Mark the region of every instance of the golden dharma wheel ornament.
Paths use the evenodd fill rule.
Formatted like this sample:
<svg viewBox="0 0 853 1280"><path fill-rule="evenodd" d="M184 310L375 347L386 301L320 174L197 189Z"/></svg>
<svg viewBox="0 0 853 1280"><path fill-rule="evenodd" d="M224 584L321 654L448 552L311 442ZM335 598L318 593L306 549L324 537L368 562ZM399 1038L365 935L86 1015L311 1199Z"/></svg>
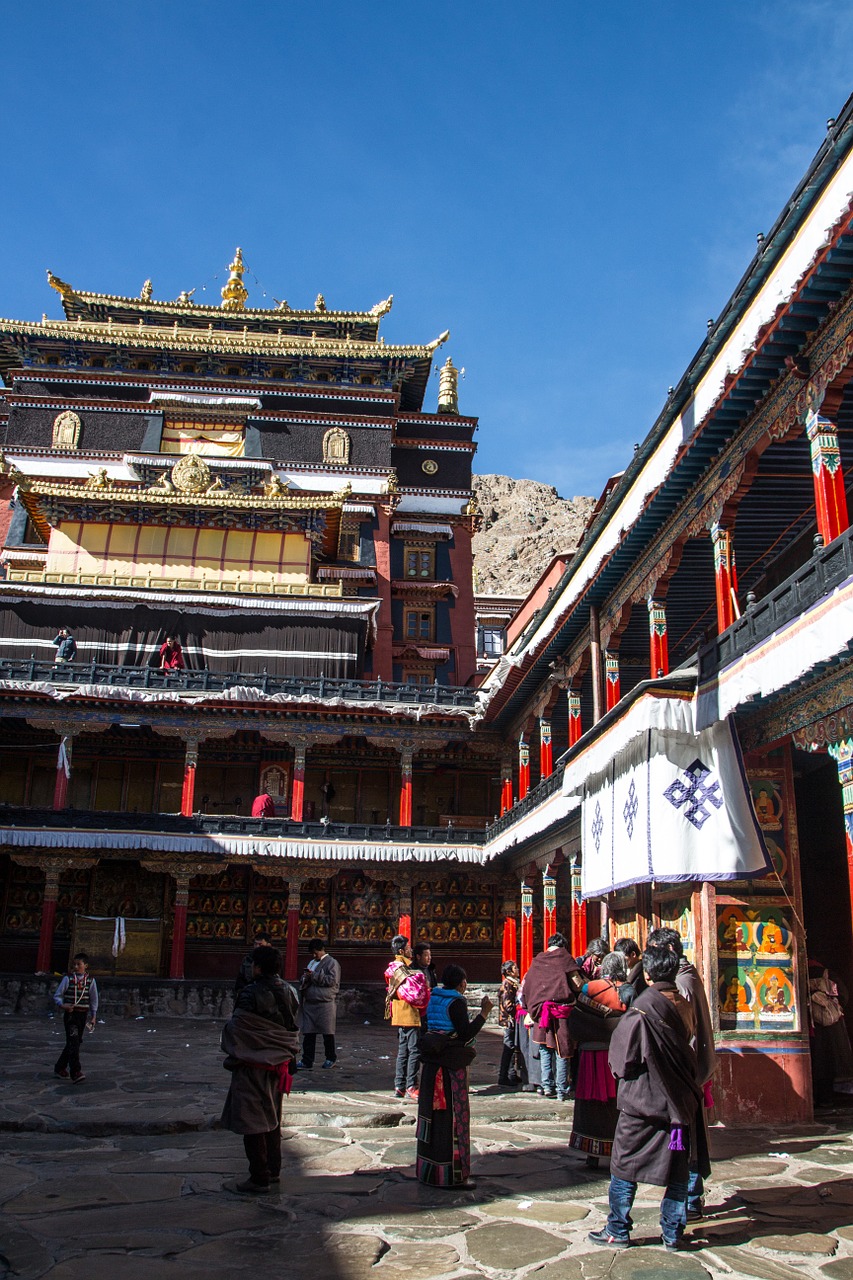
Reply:
<svg viewBox="0 0 853 1280"><path fill-rule="evenodd" d="M198 454L190 453L181 458L172 469L171 480L174 487L178 492L188 494L199 494L204 492L211 486L212 480L211 470L207 464Z"/></svg>

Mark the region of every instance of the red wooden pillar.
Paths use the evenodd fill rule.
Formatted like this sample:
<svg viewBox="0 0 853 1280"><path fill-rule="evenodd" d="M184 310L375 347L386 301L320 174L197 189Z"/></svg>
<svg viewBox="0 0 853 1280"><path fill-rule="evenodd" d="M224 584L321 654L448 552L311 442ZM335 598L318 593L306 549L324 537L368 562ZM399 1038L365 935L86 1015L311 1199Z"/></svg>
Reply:
<svg viewBox="0 0 853 1280"><path fill-rule="evenodd" d="M302 823L304 814L304 796L307 743L299 741L294 741L294 770L291 797L291 820Z"/></svg>
<svg viewBox="0 0 853 1280"><path fill-rule="evenodd" d="M518 797L519 801L523 800L528 793L530 786L530 751L529 744L524 735L519 737L518 748L518 772L519 776L518 787Z"/></svg>
<svg viewBox="0 0 853 1280"><path fill-rule="evenodd" d="M521 883L521 929L520 952L520 972L522 979L533 960L533 885L525 878Z"/></svg>
<svg viewBox="0 0 853 1280"><path fill-rule="evenodd" d="M68 801L68 792L71 773L72 745L72 738L70 734L64 734L61 738L58 753L54 794L53 799L53 809L57 811L66 809Z"/></svg>
<svg viewBox="0 0 853 1280"><path fill-rule="evenodd" d="M606 650L604 654L605 670L606 711L610 711L619 701L621 697L619 661L618 652Z"/></svg>
<svg viewBox="0 0 853 1280"><path fill-rule="evenodd" d="M568 747L575 745L580 739L582 735L581 708L580 692L571 689L567 690L568 705Z"/></svg>
<svg viewBox="0 0 853 1280"><path fill-rule="evenodd" d="M507 757L502 760L501 767L501 800L500 815L502 816L512 808L514 803L513 794L513 784L512 761Z"/></svg>
<svg viewBox="0 0 853 1280"><path fill-rule="evenodd" d="M399 912L397 933L408 938L410 943L414 944L413 927L413 899L412 888L410 884L401 883L399 890Z"/></svg>
<svg viewBox="0 0 853 1280"><path fill-rule="evenodd" d="M392 620L390 546L390 522L394 503L393 495L389 495L389 505L378 504L376 513L377 527L374 536L376 579L376 595L380 601L376 622L376 635L372 653L372 663L373 679L379 678L390 683L393 678L393 625Z"/></svg>
<svg viewBox="0 0 853 1280"><path fill-rule="evenodd" d="M810 444L818 528L825 544L830 543L849 527L848 512L836 425L811 410L806 419L806 430Z"/></svg>
<svg viewBox="0 0 853 1280"><path fill-rule="evenodd" d="M841 785L846 838L847 860L851 913L853 917L853 739L848 738L829 746L829 751L836 762Z"/></svg>
<svg viewBox="0 0 853 1280"><path fill-rule="evenodd" d="M557 933L556 900L556 869L552 861L543 869L543 946L547 946L548 938Z"/></svg>
<svg viewBox="0 0 853 1280"><path fill-rule="evenodd" d="M506 914L503 921L502 942L502 962L512 961L517 963L517 930L515 918L511 914Z"/></svg>
<svg viewBox="0 0 853 1280"><path fill-rule="evenodd" d="M669 663L666 614L664 604L649 597L648 602L650 637L650 672L652 680L669 674Z"/></svg>
<svg viewBox="0 0 853 1280"><path fill-rule="evenodd" d="M36 968L36 973L50 973L52 968L52 951L59 882L60 868L55 865L46 865L45 870L45 880Z"/></svg>
<svg viewBox="0 0 853 1280"><path fill-rule="evenodd" d="M404 827L411 827L412 823L413 754L413 748L409 745L401 746L401 783L399 813L399 826Z"/></svg>
<svg viewBox="0 0 853 1280"><path fill-rule="evenodd" d="M188 894L190 877L189 873L175 870L173 873L176 885L174 907L173 928L169 975L170 979L184 979Z"/></svg>
<svg viewBox="0 0 853 1280"><path fill-rule="evenodd" d="M185 765L181 805L181 815L192 817L194 810L194 793L199 743L197 739L187 739L186 746Z"/></svg>
<svg viewBox="0 0 853 1280"><path fill-rule="evenodd" d="M587 916L586 905L582 899L581 870L579 862L576 858L571 865L571 949L574 956L581 956L585 953L588 939L587 934Z"/></svg>
<svg viewBox="0 0 853 1280"><path fill-rule="evenodd" d="M540 778L545 779L553 773L553 756L551 723L543 717L539 718L540 764Z"/></svg>
<svg viewBox="0 0 853 1280"><path fill-rule="evenodd" d="M736 603L737 585L735 557L731 531L714 522L711 527L711 535L713 543L718 631L721 635L739 616L739 610Z"/></svg>
<svg viewBox="0 0 853 1280"><path fill-rule="evenodd" d="M288 897L284 967L284 977L291 982L298 977L298 953L301 898L301 880L290 878L288 882Z"/></svg>

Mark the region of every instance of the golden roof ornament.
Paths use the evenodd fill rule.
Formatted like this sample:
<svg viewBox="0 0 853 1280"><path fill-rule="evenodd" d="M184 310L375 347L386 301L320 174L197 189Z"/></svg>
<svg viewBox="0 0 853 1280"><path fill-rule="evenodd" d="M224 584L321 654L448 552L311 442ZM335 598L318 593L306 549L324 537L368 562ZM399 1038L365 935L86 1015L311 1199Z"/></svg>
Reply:
<svg viewBox="0 0 853 1280"><path fill-rule="evenodd" d="M139 297L143 301L147 302L152 300L153 294L153 284L150 278L144 281Z"/></svg>
<svg viewBox="0 0 853 1280"><path fill-rule="evenodd" d="M454 366L449 355L446 361L439 371L439 378L438 413L448 415L458 415L458 381L460 374L464 376L464 369L460 371Z"/></svg>
<svg viewBox="0 0 853 1280"><path fill-rule="evenodd" d="M73 288L68 284L55 275L47 268L47 277L49 286L55 289L63 299L69 299L75 296Z"/></svg>
<svg viewBox="0 0 853 1280"><path fill-rule="evenodd" d="M315 301L314 310L318 312L326 312L327 308L325 299L322 293L319 293Z"/></svg>
<svg viewBox="0 0 853 1280"><path fill-rule="evenodd" d="M242 250L238 246L233 261L229 265L230 277L221 291L222 301L221 307L226 310L235 311L243 310L248 296L248 291L243 282L244 265L242 255Z"/></svg>
<svg viewBox="0 0 853 1280"><path fill-rule="evenodd" d="M190 453L183 456L171 471L171 481L177 491L183 494L200 494L206 492L210 487L212 480L211 470L202 457L194 453Z"/></svg>
<svg viewBox="0 0 853 1280"><path fill-rule="evenodd" d="M391 310L393 303L393 293L388 298L374 305L369 312L370 315L378 318L383 316Z"/></svg>
<svg viewBox="0 0 853 1280"><path fill-rule="evenodd" d="M181 291L176 301L178 305L187 306L191 305L192 298L195 292L195 288L189 291Z"/></svg>

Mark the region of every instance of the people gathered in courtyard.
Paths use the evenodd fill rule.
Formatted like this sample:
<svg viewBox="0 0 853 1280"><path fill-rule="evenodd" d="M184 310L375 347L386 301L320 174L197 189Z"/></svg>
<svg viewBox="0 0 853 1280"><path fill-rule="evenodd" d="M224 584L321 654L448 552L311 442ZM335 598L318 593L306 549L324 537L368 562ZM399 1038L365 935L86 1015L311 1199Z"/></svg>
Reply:
<svg viewBox="0 0 853 1280"><path fill-rule="evenodd" d="M620 939L610 953L599 939L577 963L561 933L548 937L546 949L532 958L522 982L516 961L502 963L498 1021L503 1033L497 1088L506 1089L524 1081L536 1090L535 1074L541 1064L540 1094L555 1101L567 1098L569 1060L577 1054L575 1102L568 1146L583 1154L591 1166L610 1160L609 1214L603 1227L588 1234L593 1244L619 1250L631 1244L631 1210L639 1182L663 1187L660 1212L661 1240L668 1250L679 1249L687 1221L703 1216L704 1180L710 1173L706 1111L711 1104L710 1083L716 1066L710 1010L699 972L686 958L680 933L663 926L653 931L642 954L633 939ZM222 1032L221 1045L231 1080L220 1123L243 1138L250 1175L229 1188L247 1195L263 1194L280 1180L282 1103L296 1070L313 1068L317 1035L324 1036L325 1068L336 1064L336 1007L342 971L320 937L311 938L299 994L282 978L282 958L268 934L260 931L234 985L234 1010ZM393 958L385 970L387 1016L398 1033L394 1094L418 1103L415 1168L418 1181L439 1188L471 1187L469 1069L476 1056L475 1041L494 1005L489 995L481 995L476 1016L469 1015L467 972L455 962L444 966L439 985L431 985L431 949L420 945L415 958L408 938L401 934L392 939ZM52 998L64 1013L66 1044L53 1070L58 1077L81 1082L80 1044L84 1029L94 1024L99 995L84 953L78 953Z"/></svg>

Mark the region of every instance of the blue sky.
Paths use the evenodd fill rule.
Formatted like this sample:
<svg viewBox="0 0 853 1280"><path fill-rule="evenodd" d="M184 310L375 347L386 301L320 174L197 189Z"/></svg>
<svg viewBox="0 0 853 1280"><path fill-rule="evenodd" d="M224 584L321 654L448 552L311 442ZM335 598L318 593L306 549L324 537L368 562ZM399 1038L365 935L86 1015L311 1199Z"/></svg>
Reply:
<svg viewBox="0 0 853 1280"><path fill-rule="evenodd" d="M264 306L263 293L306 307L322 291L330 308L361 309L394 292L395 304L382 329L387 341L421 342L451 329L450 355L466 369L459 407L480 416L476 469L553 482L563 496L599 492L608 475L625 465L753 255L756 233L770 227L853 87L853 11L821 0L578 3L574 0L405 3L221 3L217 0L121 5L83 1L73 6L13 6L4 13L2 97L4 125L0 314L17 319L60 314L59 299L44 284L46 266L78 287L133 296L150 276L158 298L196 287L196 298L215 300L235 245L243 247L252 302Z"/></svg>

